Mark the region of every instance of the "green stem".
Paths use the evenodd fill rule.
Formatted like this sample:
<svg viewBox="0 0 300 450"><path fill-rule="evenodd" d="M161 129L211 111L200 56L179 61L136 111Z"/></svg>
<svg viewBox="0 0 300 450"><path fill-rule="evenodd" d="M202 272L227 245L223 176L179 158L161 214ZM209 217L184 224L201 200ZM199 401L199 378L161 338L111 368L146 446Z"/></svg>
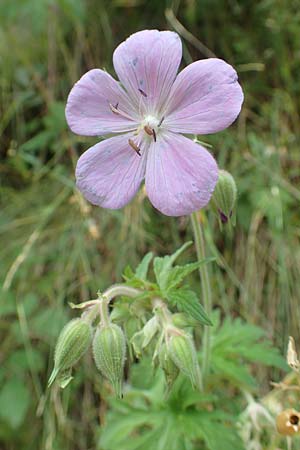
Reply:
<svg viewBox="0 0 300 450"><path fill-rule="evenodd" d="M78 304L69 303L71 307L77 309L82 309L86 308L82 315L82 318L90 323L92 323L97 317L100 313L101 323L104 327L110 324L108 305L111 300L117 296L122 295L130 297L135 297L143 292L139 290L122 284L115 284L109 288L102 294L98 291L98 299L91 300Z"/></svg>
<svg viewBox="0 0 300 450"><path fill-rule="evenodd" d="M82 319L91 324L94 322L97 317L99 313L99 305L100 301L98 300L97 300L85 311L81 314Z"/></svg>
<svg viewBox="0 0 300 450"><path fill-rule="evenodd" d="M199 267L199 271L201 283L203 303L205 310L209 316L211 312L212 308L212 297L208 269L206 264L204 264ZM191 214L191 220L195 242L195 246L197 254L198 261L205 259L205 243L203 231L196 212ZM211 328L209 325L204 328L203 343L203 364L202 366L203 378L204 381L209 373L211 346L210 338Z"/></svg>
<svg viewBox="0 0 300 450"><path fill-rule="evenodd" d="M140 294L142 293L142 291L138 289L122 284L117 284L113 285L105 291L104 291L102 295L110 302L111 300L117 296L122 295L130 297L135 297Z"/></svg>
<svg viewBox="0 0 300 450"><path fill-rule="evenodd" d="M101 324L104 328L105 327L109 326L110 322L108 306L108 300L105 298L100 298L99 306L100 312Z"/></svg>

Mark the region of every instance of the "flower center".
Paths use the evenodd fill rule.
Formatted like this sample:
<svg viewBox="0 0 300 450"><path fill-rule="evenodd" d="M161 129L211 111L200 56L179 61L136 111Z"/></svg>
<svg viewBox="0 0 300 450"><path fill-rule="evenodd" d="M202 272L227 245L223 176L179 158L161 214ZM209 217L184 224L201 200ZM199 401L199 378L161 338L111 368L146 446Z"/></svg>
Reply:
<svg viewBox="0 0 300 450"><path fill-rule="evenodd" d="M145 132L144 133L144 136L153 139L155 143L157 140L157 134L158 134L164 118L159 119L154 116L150 115L146 115L135 132L135 136L138 136L141 131ZM140 146L141 140L137 141L138 138L134 140L129 138L128 142L131 148L140 156L141 156L141 150ZM115 112L114 111L111 106L112 111Z"/></svg>
<svg viewBox="0 0 300 450"><path fill-rule="evenodd" d="M144 131L147 135L152 137L156 143L156 141L157 135L159 131L159 129L164 119L164 116L160 119L154 116L150 115L146 115L139 128L144 130Z"/></svg>
<svg viewBox="0 0 300 450"><path fill-rule="evenodd" d="M151 115L146 115L148 116L145 116L143 123L142 122L143 127L148 126L150 128L155 130L155 132L157 132L157 128L159 124L160 121L155 117Z"/></svg>

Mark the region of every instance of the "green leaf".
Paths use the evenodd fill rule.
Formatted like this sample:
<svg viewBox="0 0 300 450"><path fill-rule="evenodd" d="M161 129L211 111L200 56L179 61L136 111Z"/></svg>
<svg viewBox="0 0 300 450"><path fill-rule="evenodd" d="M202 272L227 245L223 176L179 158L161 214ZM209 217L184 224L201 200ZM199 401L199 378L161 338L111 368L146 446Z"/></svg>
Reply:
<svg viewBox="0 0 300 450"><path fill-rule="evenodd" d="M232 359L229 354L226 358L218 355L214 355L212 358L212 366L213 372L218 374L221 379L230 380L232 384L234 384L240 387L248 387L252 388L257 386L257 383L254 377L250 374L249 368L246 363L239 358Z"/></svg>
<svg viewBox="0 0 300 450"><path fill-rule="evenodd" d="M171 289L178 286L183 280L184 278L199 268L201 265L206 264L210 262L215 260L215 258L207 258L200 261L199 261L181 266L174 266L176 267L170 269L169 272L167 282L167 289Z"/></svg>
<svg viewBox="0 0 300 450"><path fill-rule="evenodd" d="M203 421L202 424L202 429L204 433L204 438L210 450L233 450L243 450L245 448L241 439L238 435L233 422L227 426L219 422L217 422L212 418L211 420Z"/></svg>
<svg viewBox="0 0 300 450"><path fill-rule="evenodd" d="M127 265L124 270L123 272L123 276L125 280L129 280L133 278L134 278L135 275L132 269L129 265Z"/></svg>
<svg viewBox="0 0 300 450"><path fill-rule="evenodd" d="M228 354L234 357L234 355L238 355L251 362L258 362L284 369L288 369L284 359L280 354L278 349L274 348L269 340L265 338L265 331L261 328L248 323L243 322L239 319L234 320L227 318L219 328L215 332L213 343L213 352L216 354L225 356L227 358Z"/></svg>
<svg viewBox="0 0 300 450"><path fill-rule="evenodd" d="M235 428L236 417L229 414L226 408L226 413L221 410L223 404L219 405L219 409L213 410L207 409L206 404L210 409L213 405L213 399L211 395L196 394L185 380L179 379L169 397L163 400L162 395L164 384L162 377L156 377L155 385L148 389L144 387L129 390L122 401L118 400L110 401L110 410L108 414L106 424L102 429L99 447L104 450L114 450L118 448L125 450L178 450L191 450L196 448L208 450L245 450ZM140 364L135 365L135 369L139 372L142 380L151 367L150 362L141 370ZM131 385L136 385L131 378ZM218 401L217 395L214 401Z"/></svg>
<svg viewBox="0 0 300 450"><path fill-rule="evenodd" d="M245 450L244 446L235 428L234 423L235 418L220 412L198 412L192 411L191 413L185 415L183 424L185 431L185 433L189 435L191 440L203 439L208 447L200 447L203 448L207 448L210 450ZM222 423L226 421L228 424Z"/></svg>
<svg viewBox="0 0 300 450"><path fill-rule="evenodd" d="M186 313L196 320L202 324L211 326L212 322L205 311L203 307L200 303L197 294L193 291L189 289L184 287L185 288L175 289L167 292L167 299L180 310Z"/></svg>
<svg viewBox="0 0 300 450"><path fill-rule="evenodd" d="M150 252L145 255L140 263L137 268L135 273L136 277L142 280L146 281L147 277L148 269L149 269L149 265L153 257L153 253L151 252Z"/></svg>
<svg viewBox="0 0 300 450"><path fill-rule="evenodd" d="M213 329L211 362L213 372L223 379L229 380L233 384L240 386L253 388L258 383L250 373L251 363L258 363L286 370L287 366L284 358L280 355L278 350L272 346L271 342L265 337L265 331L258 327L242 321L239 318L234 320L230 318L226 318L220 326L217 315L215 315L215 325Z"/></svg>
<svg viewBox="0 0 300 450"><path fill-rule="evenodd" d="M154 267L154 271L156 278L158 284L161 289L162 290L166 289L167 285L168 276L171 268L176 259L183 253L185 249L189 247L193 242L189 241L179 248L175 253L171 255L167 255L163 257L158 257L154 258L153 267Z"/></svg>
<svg viewBox="0 0 300 450"><path fill-rule="evenodd" d="M12 378L3 386L0 392L0 417L4 420L13 428L17 428L21 425L25 418L30 402L31 395L24 384L24 382L17 378Z"/></svg>

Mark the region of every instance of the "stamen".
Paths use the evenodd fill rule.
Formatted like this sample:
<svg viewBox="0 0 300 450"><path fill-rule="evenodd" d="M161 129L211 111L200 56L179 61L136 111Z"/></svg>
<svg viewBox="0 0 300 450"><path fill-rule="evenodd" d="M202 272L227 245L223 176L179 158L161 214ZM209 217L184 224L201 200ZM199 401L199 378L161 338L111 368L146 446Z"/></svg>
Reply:
<svg viewBox="0 0 300 450"><path fill-rule="evenodd" d="M136 120L129 115L123 111L119 109L119 103L118 101L115 105L115 107L113 104L109 103L109 106L111 110L113 113L121 116L125 118L131 120L129 121L134 121Z"/></svg>
<svg viewBox="0 0 300 450"><path fill-rule="evenodd" d="M118 103L119 105L118 101L114 107L110 102L109 104L111 111L116 114L120 115L120 112L118 110Z"/></svg>
<svg viewBox="0 0 300 450"><path fill-rule="evenodd" d="M160 127L162 123L164 120L164 115L159 122L157 126L158 127Z"/></svg>
<svg viewBox="0 0 300 450"><path fill-rule="evenodd" d="M128 142L129 144L138 155L141 156L140 149L131 138L130 140L129 138Z"/></svg>
<svg viewBox="0 0 300 450"><path fill-rule="evenodd" d="M156 133L154 129L147 125L144 126L144 130L149 136L153 136L154 141L156 142Z"/></svg>
<svg viewBox="0 0 300 450"><path fill-rule="evenodd" d="M153 131L154 131L150 126L146 125L144 126L144 130L149 136L153 136Z"/></svg>
<svg viewBox="0 0 300 450"><path fill-rule="evenodd" d="M146 125L145 127L144 125L144 130L149 136L153 136L154 141L156 142L156 134L155 130L150 127L151 126Z"/></svg>
<svg viewBox="0 0 300 450"><path fill-rule="evenodd" d="M138 91L145 97L147 97L147 95L142 89L138 88Z"/></svg>

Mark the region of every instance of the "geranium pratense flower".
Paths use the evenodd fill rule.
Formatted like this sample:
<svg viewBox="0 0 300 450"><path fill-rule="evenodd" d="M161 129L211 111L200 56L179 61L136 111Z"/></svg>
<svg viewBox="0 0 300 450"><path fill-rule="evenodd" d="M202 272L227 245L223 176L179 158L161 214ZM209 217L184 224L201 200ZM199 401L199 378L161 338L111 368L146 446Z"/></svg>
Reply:
<svg viewBox="0 0 300 450"><path fill-rule="evenodd" d="M154 206L166 215L177 216L188 214L201 208L208 203L218 178L218 168L214 159L206 149L181 134L209 134L225 129L235 120L240 111L243 95L235 70L224 61L216 58L197 61L189 65L177 75L182 56L182 45L178 34L168 31L146 30L133 34L116 48L113 57L114 67L121 84L116 81L105 71L98 69L90 70L76 83L69 95L66 110L67 121L72 131L78 134L88 136L118 134L91 147L78 160L76 174L78 188L91 203L107 208L116 209L123 207L134 197L144 179L148 197Z"/></svg>

